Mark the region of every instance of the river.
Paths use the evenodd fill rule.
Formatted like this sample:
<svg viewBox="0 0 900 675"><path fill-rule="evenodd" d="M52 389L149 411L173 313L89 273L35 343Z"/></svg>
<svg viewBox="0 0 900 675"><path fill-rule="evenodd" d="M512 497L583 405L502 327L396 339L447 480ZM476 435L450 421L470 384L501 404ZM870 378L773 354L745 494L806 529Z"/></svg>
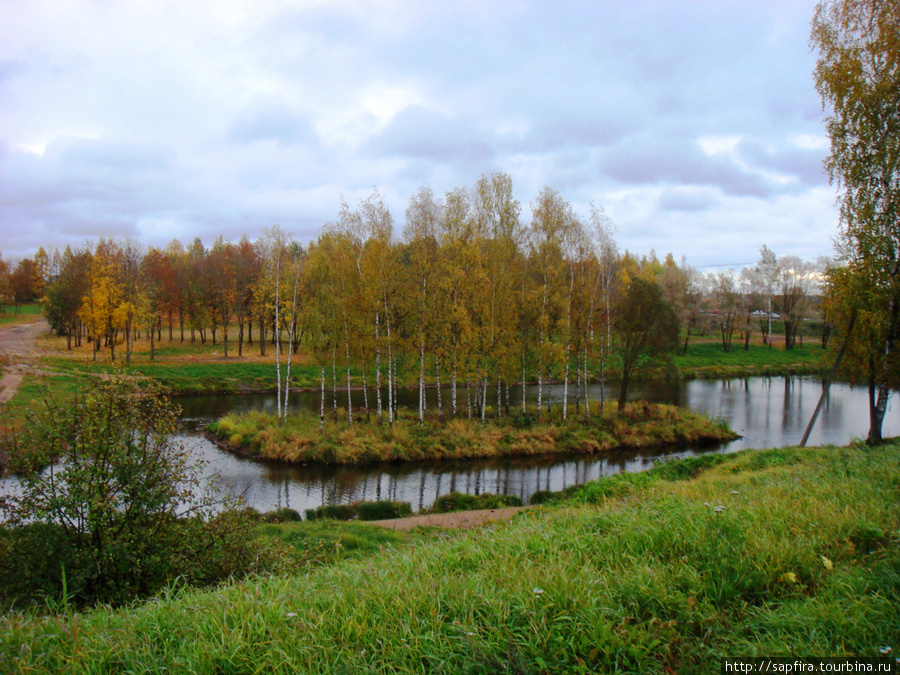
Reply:
<svg viewBox="0 0 900 675"><path fill-rule="evenodd" d="M183 410L184 430L177 440L188 444L195 454L207 462L206 472L223 490L242 495L248 504L262 511L284 506L302 511L326 503L344 503L360 500L391 499L411 502L414 511L429 506L436 497L451 491L514 494L526 501L535 490L554 490L627 471L644 471L663 458L691 456L705 452L732 452L746 448L766 448L797 444L822 392L821 380L810 377L763 377L738 379L635 383L632 397L684 406L711 416L725 418L742 439L714 448L652 448L639 451L617 451L603 457L569 456L515 458L453 462L392 464L357 467L290 466L247 459L221 451L200 435L200 429L208 422L230 411L255 409L274 410L275 394L187 397L176 398ZM830 392L809 445L843 444L866 434L869 423L866 390L835 383ZM292 409L305 406L318 411L318 392L297 392L290 400ZM885 436L900 435L900 417L890 408L884 423ZM404 391L399 403L415 406L417 391ZM362 392L353 392L353 405L358 409L362 403ZM429 404L436 405L437 391L428 391ZM520 401L521 390L512 391L512 403ZM525 398L532 401L536 392L528 387ZM597 402L600 392L595 386L590 394ZM339 394L339 405L346 405L346 394ZM447 390L442 390L443 404L448 405ZM466 392L462 389L460 402L464 405ZM555 389L554 396L560 397L561 388Z"/></svg>

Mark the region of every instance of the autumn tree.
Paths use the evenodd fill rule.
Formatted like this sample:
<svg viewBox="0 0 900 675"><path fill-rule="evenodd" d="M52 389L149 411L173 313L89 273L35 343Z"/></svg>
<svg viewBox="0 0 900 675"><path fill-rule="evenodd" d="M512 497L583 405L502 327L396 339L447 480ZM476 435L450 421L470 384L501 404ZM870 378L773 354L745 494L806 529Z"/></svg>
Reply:
<svg viewBox="0 0 900 675"><path fill-rule="evenodd" d="M819 52L815 72L816 86L827 112L826 127L831 143L831 152L825 164L831 178L840 187L841 225L839 253L851 276L858 277L853 286L863 289L881 315L878 340L868 360L875 394L870 401L869 443L882 442L881 429L891 388L898 384L894 378L897 344L900 333L900 142L900 23L900 0L829 0L818 5L812 23L811 44Z"/></svg>
<svg viewBox="0 0 900 675"><path fill-rule="evenodd" d="M771 344L771 332L772 300L778 284L780 273L776 254L764 244L760 250L760 258L755 267L757 281L759 292L765 299L766 314L761 319L761 328L764 344Z"/></svg>
<svg viewBox="0 0 900 675"><path fill-rule="evenodd" d="M728 270L719 273L715 280L715 294L718 325L723 351L730 351L735 330L739 311L739 295L733 270Z"/></svg>
<svg viewBox="0 0 900 675"><path fill-rule="evenodd" d="M622 411L627 400L627 392L636 369L654 361L677 348L679 335L679 321L674 309L665 299L659 285L655 281L633 276L615 306L615 329L622 366L622 374L617 408Z"/></svg>
<svg viewBox="0 0 900 675"><path fill-rule="evenodd" d="M560 365L566 356L562 351L560 343L556 338L560 330L565 310L565 276L564 245L576 220L570 205L555 190L544 188L533 205L533 216L530 233L530 256L534 281L533 302L537 310L537 328L538 336L537 355L538 399L537 404L539 416L543 408L543 389L545 373L550 381L555 366Z"/></svg>
<svg viewBox="0 0 900 675"><path fill-rule="evenodd" d="M2 251L0 251L0 312L3 312L4 306L10 300L10 274L9 265L2 257Z"/></svg>
<svg viewBox="0 0 900 675"><path fill-rule="evenodd" d="M794 256L782 256L779 260L780 311L785 333L785 349L792 349L800 332L809 305L814 271L812 265Z"/></svg>
<svg viewBox="0 0 900 675"><path fill-rule="evenodd" d="M31 302L39 298L43 287L38 283L40 279L37 273L37 269L33 259L25 259L20 261L9 277L9 288L16 312L18 315L20 305Z"/></svg>
<svg viewBox="0 0 900 675"><path fill-rule="evenodd" d="M92 253L86 247L73 252L68 245L61 257L60 267L56 280L47 286L44 312L51 326L59 336L65 335L67 342L67 349L71 350L74 338L76 346L80 345L81 327L79 312L85 297L88 293L89 275Z"/></svg>

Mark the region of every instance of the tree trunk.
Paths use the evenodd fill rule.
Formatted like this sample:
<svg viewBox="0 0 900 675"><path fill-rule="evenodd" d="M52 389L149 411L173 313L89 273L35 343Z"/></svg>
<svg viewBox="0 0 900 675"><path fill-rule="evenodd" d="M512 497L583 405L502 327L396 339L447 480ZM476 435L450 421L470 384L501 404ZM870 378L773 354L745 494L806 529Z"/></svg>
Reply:
<svg viewBox="0 0 900 675"><path fill-rule="evenodd" d="M618 401L618 411L620 414L624 411L627 399L627 390L629 383L629 377L627 374L623 373Z"/></svg>
<svg viewBox="0 0 900 675"><path fill-rule="evenodd" d="M879 410L877 395L879 389L876 385L874 360L870 359L869 367L870 371L868 382L868 394L870 425L867 440L867 445L877 445L883 443L882 430L882 426L884 413Z"/></svg>
<svg viewBox="0 0 900 675"><path fill-rule="evenodd" d="M324 429L325 409L325 367L323 364L321 367L321 377L320 400L320 430Z"/></svg>
<svg viewBox="0 0 900 675"><path fill-rule="evenodd" d="M438 416L440 421L444 420L443 414L441 390L440 373L440 356L435 356L435 367L436 389L437 402Z"/></svg>
<svg viewBox="0 0 900 675"><path fill-rule="evenodd" d="M381 379L381 359L380 338L379 313L377 309L375 311L375 365L377 414L380 425L383 419L382 404Z"/></svg>

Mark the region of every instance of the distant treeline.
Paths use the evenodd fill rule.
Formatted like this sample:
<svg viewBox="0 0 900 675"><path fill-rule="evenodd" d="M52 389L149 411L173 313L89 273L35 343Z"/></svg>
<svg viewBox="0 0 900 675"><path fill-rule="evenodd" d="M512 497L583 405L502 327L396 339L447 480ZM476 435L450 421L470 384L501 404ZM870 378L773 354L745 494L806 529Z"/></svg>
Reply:
<svg viewBox="0 0 900 675"><path fill-rule="evenodd" d="M612 359L622 383L620 402L636 367L675 348L687 349L691 334L716 332L727 351L738 334L746 345L755 329L768 341L773 314L783 322L786 348L793 346L818 277L811 265L790 257L777 258L765 246L757 267L705 275L669 255L660 262L654 253L640 258L617 250L614 227L602 209L593 205L585 220L555 190L544 188L531 205L531 220L525 223L508 174L496 173L479 180L472 189L456 188L440 199L425 185L411 197L398 238L392 214L377 191L353 208L342 202L337 220L324 226L316 239L304 246L275 226L256 241L225 242L220 236L208 249L198 238L186 246L174 239L165 249L146 248L131 240L100 239L99 243L48 255L43 248L12 270L0 259L0 301L15 304L41 298L51 326L72 348L90 340L95 354L106 348L114 361L118 344L130 361L134 339L149 339L152 359L156 343L164 339L219 344L242 355L248 344L276 352L279 391L287 392L291 356L302 346L333 387L352 378L373 392L372 408L392 421L398 370L417 379L421 392L420 414L424 414L424 383L451 384L439 408L451 415L482 415L491 406L497 415L525 402L510 402L510 383L537 380L539 414L548 403L543 387L551 379L575 388L579 410L588 406L586 383L603 381ZM465 403L456 393L465 385Z"/></svg>

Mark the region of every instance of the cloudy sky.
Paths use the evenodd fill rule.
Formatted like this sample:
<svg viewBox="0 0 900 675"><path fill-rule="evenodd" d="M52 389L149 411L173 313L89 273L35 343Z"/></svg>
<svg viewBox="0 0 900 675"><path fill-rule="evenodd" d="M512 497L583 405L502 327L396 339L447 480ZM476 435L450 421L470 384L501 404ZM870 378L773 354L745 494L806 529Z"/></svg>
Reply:
<svg viewBox="0 0 900 675"><path fill-rule="evenodd" d="M409 198L425 182L439 195L498 170L511 174L524 220L531 220L531 203L544 185L554 188L585 217L591 201L604 207L617 226L619 247L641 254L670 252L696 266L755 263L760 246L809 259L831 254L837 223L834 194L820 163L829 149L811 73L816 56L807 45L814 0L553 0L232 1L228 0L0 0L0 249L7 260L32 255L38 247L77 245L106 236L128 236L159 247L172 240L255 237L274 223L304 241L316 236L322 224L336 218L341 197L353 205L379 188L400 227Z"/></svg>

